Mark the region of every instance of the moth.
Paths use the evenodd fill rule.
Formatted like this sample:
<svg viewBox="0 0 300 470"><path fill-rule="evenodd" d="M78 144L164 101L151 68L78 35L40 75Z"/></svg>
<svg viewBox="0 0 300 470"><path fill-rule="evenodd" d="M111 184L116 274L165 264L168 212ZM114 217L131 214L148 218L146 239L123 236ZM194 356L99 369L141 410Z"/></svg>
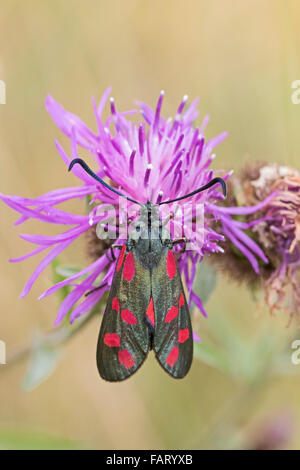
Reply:
<svg viewBox="0 0 300 470"><path fill-rule="evenodd" d="M107 304L99 333L97 348L97 365L100 376L107 381L116 382L124 380L136 372L143 363L152 348L157 360L164 370L174 378L184 378L190 369L193 357L193 339L191 321L187 302L173 246L185 240L171 240L165 233L162 220L153 225L153 215L160 205L171 203L190 197L217 184L221 184L224 196L226 195L226 184L222 178L215 178L205 185L190 193L175 199L154 204L149 201L145 204L141 204L111 187L95 174L82 159L76 158L70 163L69 172L75 164L79 164L88 174L111 191L140 206L143 216L132 236L121 246L115 247L121 250L117 261Z"/></svg>

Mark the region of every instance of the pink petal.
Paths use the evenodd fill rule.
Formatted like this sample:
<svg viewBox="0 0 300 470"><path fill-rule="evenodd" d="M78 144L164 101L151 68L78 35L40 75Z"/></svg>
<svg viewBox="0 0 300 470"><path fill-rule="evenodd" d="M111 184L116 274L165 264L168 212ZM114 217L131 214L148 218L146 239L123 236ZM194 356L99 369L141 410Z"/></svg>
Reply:
<svg viewBox="0 0 300 470"><path fill-rule="evenodd" d="M201 344L201 340L199 336L198 337L197 333L193 332L193 340Z"/></svg>
<svg viewBox="0 0 300 470"><path fill-rule="evenodd" d="M36 254L37 254L42 251L46 250L49 247L45 246L41 246L43 247L39 247L23 256L15 258L11 258L9 261L13 263L16 262L22 261Z"/></svg>
<svg viewBox="0 0 300 470"><path fill-rule="evenodd" d="M35 281L40 274L52 261L54 259L69 245L71 244L72 240L68 240L53 248L46 256L38 266L26 284L20 296L21 298L26 296L30 290Z"/></svg>
<svg viewBox="0 0 300 470"><path fill-rule="evenodd" d="M74 280L79 278L83 276L89 272L95 269L96 269L100 272L102 271L109 262L109 261L106 256L107 255L104 255L101 257L93 263L86 268L77 273L70 277L56 284L48 289L42 294L40 295L39 299L41 299L50 295L66 285L71 284Z"/></svg>
<svg viewBox="0 0 300 470"><path fill-rule="evenodd" d="M66 316L75 303L84 295L84 293L92 289L93 288L92 284L99 275L101 271L99 267L78 286L73 289L63 301L59 309L54 325L56 325L60 323L62 319Z"/></svg>
<svg viewBox="0 0 300 470"><path fill-rule="evenodd" d="M248 207L225 207L217 206L215 207L216 211L226 214L235 215L247 215L252 214L260 210L269 203L272 199L278 195L278 191L274 191L276 192L271 193L265 200L256 205L255 205Z"/></svg>
<svg viewBox="0 0 300 470"><path fill-rule="evenodd" d="M103 294L107 289L106 285L102 287L104 288L98 289L94 292L92 292L89 296L85 298L85 300L75 307L70 317L70 322L71 324L79 317L83 315L92 309L103 295Z"/></svg>

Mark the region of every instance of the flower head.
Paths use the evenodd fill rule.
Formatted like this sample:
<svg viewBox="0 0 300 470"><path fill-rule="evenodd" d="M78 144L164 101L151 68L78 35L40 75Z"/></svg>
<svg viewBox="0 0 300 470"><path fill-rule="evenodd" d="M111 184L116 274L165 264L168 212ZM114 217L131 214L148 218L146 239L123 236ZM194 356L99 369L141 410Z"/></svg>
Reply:
<svg viewBox="0 0 300 470"><path fill-rule="evenodd" d="M102 97L98 106L93 98L93 107L98 131L93 132L75 115L67 111L49 95L46 101L46 107L55 123L70 139L71 158L56 140L56 148L68 167L72 159L80 157L79 153L90 156L94 161L95 172L99 178L108 180L113 188L130 198L142 203L149 201L159 203L183 196L210 182L215 175L210 165L215 156L213 149L225 139L226 133L205 141L204 132L209 119L206 115L200 127L194 127L193 123L198 114L197 107L198 99L191 103L184 112L188 96L182 98L174 119L164 119L161 114L164 92L160 94L155 110L143 103L139 103L139 111L118 112L112 97L110 101L110 116L104 121L102 114L110 93L109 88ZM26 295L39 275L49 263L77 238L85 233L89 234L90 252L98 256L92 263L81 271L54 285L39 297L45 297L66 285L72 286L72 290L61 304L56 321L57 324L72 310L70 318L71 322L91 309L111 286L115 263L107 255L106 250L111 244L112 240L96 241L95 227L109 225L109 219L117 214L120 219L119 196L95 181L79 164L71 169L81 182L78 186L54 190L34 199L1 195L2 200L21 215L16 224L20 224L31 218L47 223L72 226L56 236L20 235L23 239L37 245L36 249L26 255L10 261L20 261L44 250L48 252L25 286L21 296ZM184 275L190 299L205 313L201 300L192 290L197 264L207 254L224 252L219 244L227 235L250 262L255 271L259 272L258 257L267 263L265 255L255 242L246 235L244 225L232 219L232 214L252 212L256 209L219 206L224 197L218 187L214 186L194 196L193 202L204 209L201 231L192 230L195 215L193 207L189 205L184 214L184 224L175 218L173 222L175 229L184 227L186 237L197 242L196 250L183 253L179 261L179 269ZM73 214L56 207L72 198L89 197L90 210L88 215ZM85 298L85 294L99 285L99 276L102 276L100 287ZM222 231L215 231L215 223L219 219L222 224ZM131 115L138 115L141 119L138 125L131 119ZM186 200L177 202L177 209L186 205ZM228 179L230 173L223 175L224 180ZM171 210L175 209L171 203Z"/></svg>
<svg viewBox="0 0 300 470"><path fill-rule="evenodd" d="M298 284L300 261L300 173L294 169L276 164L261 166L259 177L251 182L254 198L259 199L265 198L271 192L277 191L275 196L259 215L265 219L255 230L256 238L267 254L272 264L272 272L265 284L267 302L271 309L281 309L285 300L289 302L285 304L291 315L300 310L300 290ZM291 294L287 296L289 289Z"/></svg>
<svg viewBox="0 0 300 470"><path fill-rule="evenodd" d="M298 283L300 260L300 175L298 171L289 167L277 164L269 164L259 163L253 168L246 167L232 189L239 199L249 206L254 206L258 209L250 215L246 215L248 225L251 230L251 236L262 248L270 261L270 263L262 269L262 278L256 278L252 274L250 279L254 282L263 281L265 292L266 301L272 313L275 309L287 308L292 316L300 308L300 291ZM246 276L242 275L237 265L241 266L231 247L228 251L228 256L237 269L232 270L239 273L240 279ZM267 200L269 202L260 207L260 203Z"/></svg>

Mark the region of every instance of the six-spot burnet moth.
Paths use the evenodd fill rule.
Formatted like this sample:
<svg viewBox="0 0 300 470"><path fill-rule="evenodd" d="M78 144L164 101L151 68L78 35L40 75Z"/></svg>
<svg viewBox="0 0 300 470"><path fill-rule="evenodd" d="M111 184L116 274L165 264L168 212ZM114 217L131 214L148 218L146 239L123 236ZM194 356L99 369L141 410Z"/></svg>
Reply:
<svg viewBox="0 0 300 470"><path fill-rule="evenodd" d="M141 204L111 187L95 174L82 159L76 158L70 163L69 172L75 164L80 164L88 174L111 191L140 206L144 216L139 224L139 235L133 237L129 236L123 246L118 246L121 250L116 266L106 308L100 330L97 348L97 366L101 377L108 381L122 381L137 371L144 361L149 350L153 349L159 363L173 378L183 378L189 371L193 356L193 338L189 311L181 279L173 249L174 245L182 240L172 241L170 237L164 238L163 225L160 220L158 225L152 226L153 213L160 205L178 201L187 198L211 187L217 183L221 184L224 195L226 195L226 186L223 178L215 178L205 185L187 195L153 205L149 200L146 204Z"/></svg>

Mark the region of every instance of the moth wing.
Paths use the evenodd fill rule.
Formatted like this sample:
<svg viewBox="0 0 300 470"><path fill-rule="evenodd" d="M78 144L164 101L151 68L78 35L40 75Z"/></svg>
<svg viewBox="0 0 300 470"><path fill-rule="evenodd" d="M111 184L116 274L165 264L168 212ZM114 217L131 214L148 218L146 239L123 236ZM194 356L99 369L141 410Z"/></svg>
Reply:
<svg viewBox="0 0 300 470"><path fill-rule="evenodd" d="M160 364L169 374L175 378L183 378L188 372L192 363L193 353L193 340L190 316L184 292L181 278L173 250L168 247L164 247L158 264L152 268L151 282L155 321L155 327L153 344L153 348L157 359Z"/></svg>
<svg viewBox="0 0 300 470"><path fill-rule="evenodd" d="M126 243L122 249L116 264L116 267L106 309L103 318L98 339L97 352L97 366L101 377L108 381L121 381L132 375L143 363L147 355L150 344L149 328L147 324L145 314L150 300L151 294L150 271L143 267L135 251L128 248Z"/></svg>

